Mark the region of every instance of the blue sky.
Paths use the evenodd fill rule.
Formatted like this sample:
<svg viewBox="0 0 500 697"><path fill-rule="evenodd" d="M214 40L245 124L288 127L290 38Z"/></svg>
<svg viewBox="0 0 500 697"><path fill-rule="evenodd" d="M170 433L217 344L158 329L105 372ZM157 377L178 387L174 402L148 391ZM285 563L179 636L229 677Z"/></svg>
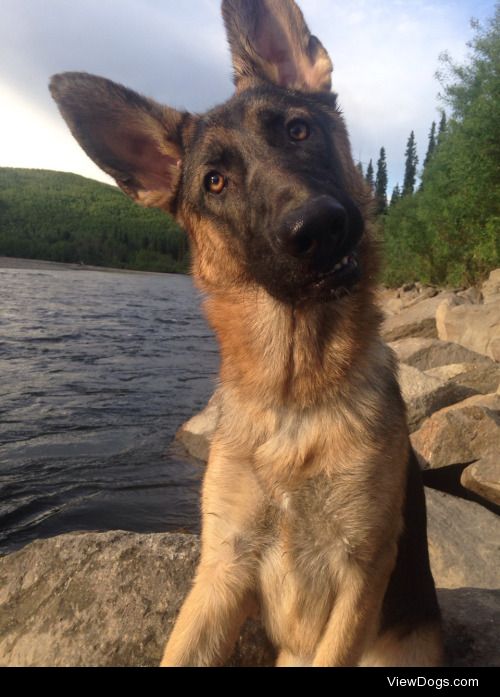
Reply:
<svg viewBox="0 0 500 697"><path fill-rule="evenodd" d="M70 136L47 92L47 83L51 74L67 70L82 70L106 76L172 106L202 111L229 97L232 91L230 62L217 0L6 0L0 0L0 166L34 167L72 171L108 182L107 177L91 163ZM432 120L437 118L439 84L434 78L440 52L447 50L459 61L467 55L466 42L471 38L470 17L483 20L494 13L495 0L298 0L313 33L317 34L331 55L335 66L334 84L349 127L354 158L365 163L371 158L376 160L382 144L387 151L391 187L403 177L405 145L410 131L415 129L421 162L425 155L427 136Z"/></svg>

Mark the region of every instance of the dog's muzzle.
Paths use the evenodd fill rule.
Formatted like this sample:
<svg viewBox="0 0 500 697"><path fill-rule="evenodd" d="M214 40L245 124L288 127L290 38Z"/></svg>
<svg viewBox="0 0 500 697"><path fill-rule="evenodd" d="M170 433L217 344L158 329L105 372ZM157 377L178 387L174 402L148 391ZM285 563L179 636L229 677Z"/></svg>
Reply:
<svg viewBox="0 0 500 697"><path fill-rule="evenodd" d="M279 252L290 256L303 267L305 273L313 282L323 284L327 278L329 286L350 285L359 279L359 265L356 253L356 248L363 234L363 219L357 206L346 197L342 202L331 196L322 195L309 200L303 205L287 214L282 221L275 238L275 242Z"/></svg>

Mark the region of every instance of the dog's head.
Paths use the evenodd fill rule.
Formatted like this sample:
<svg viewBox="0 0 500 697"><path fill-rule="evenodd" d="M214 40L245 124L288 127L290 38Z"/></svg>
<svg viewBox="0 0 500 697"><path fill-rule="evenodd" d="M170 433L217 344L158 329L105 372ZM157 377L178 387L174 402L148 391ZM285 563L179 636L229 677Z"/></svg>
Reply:
<svg viewBox="0 0 500 697"><path fill-rule="evenodd" d="M371 254L364 224L370 197L352 160L346 129L331 89L332 62L318 39L311 35L294 0L223 0L222 8L233 59L236 93L228 102L200 116L183 113L158 104L108 80L83 73L65 73L52 78L51 91L73 133L89 156L130 196L143 205L156 206L172 213L187 229L192 243L194 273L202 287L214 291L243 286L260 286L280 301L295 304L331 299L357 287L372 274Z"/></svg>

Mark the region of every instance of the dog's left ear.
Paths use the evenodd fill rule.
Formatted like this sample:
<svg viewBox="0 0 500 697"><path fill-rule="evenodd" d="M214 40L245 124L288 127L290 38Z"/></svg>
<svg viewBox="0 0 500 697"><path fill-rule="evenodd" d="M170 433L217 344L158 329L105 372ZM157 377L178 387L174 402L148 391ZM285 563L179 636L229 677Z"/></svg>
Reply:
<svg viewBox="0 0 500 697"><path fill-rule="evenodd" d="M253 78L269 81L282 87L306 91L330 91L333 66L328 54L318 39L310 33L300 9L293 0L222 0L222 10L233 59L235 85L239 91L243 89L247 80Z"/></svg>

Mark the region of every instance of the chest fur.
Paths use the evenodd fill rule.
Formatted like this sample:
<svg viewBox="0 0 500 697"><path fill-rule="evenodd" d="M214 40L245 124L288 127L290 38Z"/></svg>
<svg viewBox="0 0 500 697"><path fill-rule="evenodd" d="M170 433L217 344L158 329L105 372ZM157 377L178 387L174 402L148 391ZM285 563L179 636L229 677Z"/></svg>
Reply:
<svg viewBox="0 0 500 697"><path fill-rule="evenodd" d="M261 549L258 577L258 592L263 620L271 637L281 646L288 646L291 652L307 655L317 644L334 604L339 584L348 572L350 565L361 563L369 532L369 520L365 525L343 505L345 494L342 483L320 476L307 481L293 493L285 494L273 506L274 513L266 542Z"/></svg>

